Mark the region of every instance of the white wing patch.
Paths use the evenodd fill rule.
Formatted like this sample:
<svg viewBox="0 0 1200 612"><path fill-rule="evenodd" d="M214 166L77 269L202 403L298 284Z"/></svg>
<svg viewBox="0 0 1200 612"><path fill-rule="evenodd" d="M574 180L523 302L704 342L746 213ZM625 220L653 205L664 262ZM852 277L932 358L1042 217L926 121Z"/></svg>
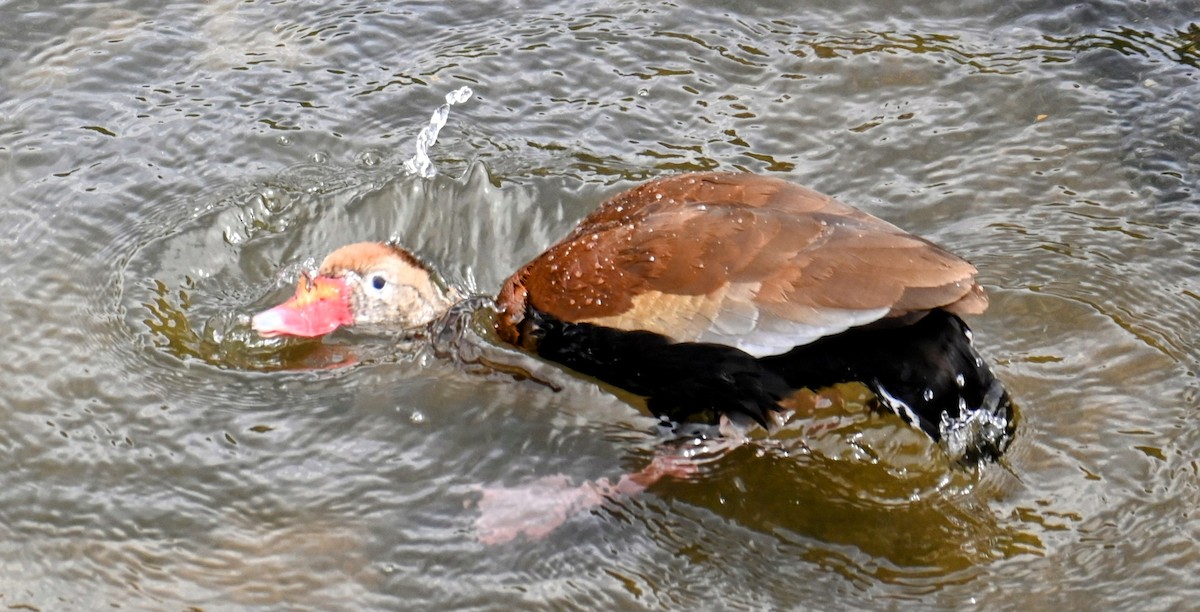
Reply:
<svg viewBox="0 0 1200 612"><path fill-rule="evenodd" d="M763 357L785 353L795 347L810 343L820 338L837 334L854 327L867 324L883 318L889 311L887 307L859 310L824 308L804 308L795 319L785 319L760 310L751 301L731 300L727 294L713 325L699 335L697 341L718 343L736 347L756 357ZM754 321L751 327L735 327L728 321ZM797 314L793 308L793 317Z"/></svg>
<svg viewBox="0 0 1200 612"><path fill-rule="evenodd" d="M791 349L883 318L891 310L886 307L858 310L788 305L789 318L783 318L760 309L754 300L761 283L733 283L709 295L681 295L646 292L633 298L633 307L619 315L584 319L588 323L629 331L642 330L654 332L680 342L709 342L735 347L757 357L763 357L785 353Z"/></svg>
<svg viewBox="0 0 1200 612"><path fill-rule="evenodd" d="M718 338L734 338L753 333L759 323L760 313L753 300L762 283L733 283L725 288L723 297L719 294L712 296L720 306L708 329L702 331L699 337L700 341L715 341L728 344L728 341L704 339L710 336Z"/></svg>

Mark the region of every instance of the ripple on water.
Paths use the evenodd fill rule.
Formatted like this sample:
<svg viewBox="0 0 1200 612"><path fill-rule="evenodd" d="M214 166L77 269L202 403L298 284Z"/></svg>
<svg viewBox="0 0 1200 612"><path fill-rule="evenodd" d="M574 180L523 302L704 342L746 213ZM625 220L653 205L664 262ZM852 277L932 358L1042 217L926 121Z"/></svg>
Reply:
<svg viewBox="0 0 1200 612"><path fill-rule="evenodd" d="M903 601L937 605L1186 607L1195 600L1197 476L1197 230L1196 29L1188 1L893 4L816 1L802 11L770 1L731 7L661 4L256 4L231 1L109 8L21 5L4 38L15 50L0 67L0 242L15 256L0 259L0 372L4 381L0 436L7 458L0 508L0 588L7 602L96 607L101 600L142 607L310 605L314 607L845 608ZM674 482L572 519L549 539L485 548L473 540L471 507L481 484L514 485L561 473L576 483L639 468L657 445L644 415L587 382L563 376L562 390L468 374L440 359L403 358L387 339L353 336L283 348L250 336L244 315L287 294L298 270L340 243L400 237L464 287L486 293L609 192L663 172L711 168L782 172L951 246L977 263L994 298L991 313L974 321L978 341L1022 407L1020 429L1005 464L947 476L923 445L848 396L819 410L779 448L757 443L712 463L702 482ZM427 182L398 178L406 144L441 95L464 83L478 92L437 163L450 177ZM302 370L336 361L347 346L370 354L356 368Z"/></svg>
<svg viewBox="0 0 1200 612"><path fill-rule="evenodd" d="M333 359L319 351L292 353L251 337L243 313L275 299L290 287L295 264L374 229L383 237L409 237L417 245L445 241L423 254L444 261L471 249L494 258L447 267L455 281L493 285L524 256L512 252L506 236L529 234L533 250L570 222L560 214L525 216L525 224L489 234L496 208L530 206L533 198L518 188L500 196L479 167L463 181L417 182L338 170L334 181L321 169L306 165L268 180L226 189L182 210L183 218L156 217L137 226L141 236L126 239L114 295L97 303L98 317L122 323L93 337L91 342L126 345L119 357L145 377L149 403L161 402L163 410L146 412L144 428L163 427L179 416L175 406L209 402L233 413L216 429L212 420L173 423L178 432L168 445L124 421L131 449L122 460L159 484L144 489L111 486L82 500L60 499L57 505L78 514L84 524L105 523L129 505L154 509L130 521L158 523L173 494L186 521L145 536L149 544L104 544L96 554L120 560L119 568L161 566L165 534L188 534L183 591L200 600L215 589L249 603L271 603L283 593L264 588L244 560L254 545L284 560L314 553L316 549L288 544L290 535L308 534L324 552L353 549L338 570L354 569L368 581L395 579L361 558L371 527L402 508L414 521L388 541L394 551L412 547L416 559L428 559L434 547L445 548L446 531L471 534L470 513L447 505L446 490L459 489L459 502L471 499L464 486L491 480L453 465L473 465L458 455L434 467L428 457L484 450L477 444L447 444L446 394L477 387L451 371L377 358L352 376L339 371L256 375L248 371L330 364ZM1038 544L1007 532L973 504L973 476L931 461L933 447L918 434L866 413L860 401L815 418L791 443L723 457L703 487L688 483L661 486L652 501L630 500L569 524L565 531L610 532L635 523L644 552L664 545L693 547L695 555L713 557L734 546L725 533L710 543L692 541L697 526L717 521L773 547L771 533L796 546L798 562L830 568L863 587L877 580L926 593L932 583L918 567L935 566L942 579L986 559L1036 551ZM712 594L673 595L665 578L630 586L629 578L643 560L625 556L626 570L615 570L601 583L570 589L570 601L615 601L611 586L629 594L655 592L668 602L700 601ZM524 569L496 574L498 588L512 581L536 585L526 595L549 598L567 577L548 571L543 558L530 556ZM424 442L396 416L395 396L436 397L435 429ZM577 449L589 428L553 422L534 430L562 441L535 447ZM504 469L490 478L536 478L545 469L534 456L519 470ZM579 480L595 478L595 456L618 457L609 446L573 469ZM163 472L198 465L211 465L211 477L182 471L177 482L163 481ZM463 215L448 204L462 202L479 207L466 231L456 231ZM499 449L520 448L520 428L508 421ZM249 577L241 590L219 578L235 570ZM525 392L505 392L501 407L530 401ZM301 584L321 584L324 569L308 567ZM465 415L480 414L474 392L464 393ZM469 542L447 548L445 556L474 554ZM428 227L450 227L450 237L414 233ZM715 574L712 583L732 586L737 576ZM558 400L552 395L537 402L553 414ZM911 522L913 530L897 533L890 527L894 521ZM107 495L124 501L94 508ZM342 432L332 441L324 428L337 426ZM108 402L94 388L80 393ZM141 578L154 583L157 573L146 569ZM584 404L579 411L592 419L597 412ZM675 565L679 581L687 577L686 567ZM394 488L415 478L421 486ZM354 337L346 345L362 346L364 338ZM288 501L269 493L287 491Z"/></svg>
<svg viewBox="0 0 1200 612"><path fill-rule="evenodd" d="M421 519L398 531L390 544L425 559L434 545L444 547L445 528L470 534L469 512L450 508L435 482L476 484L514 473L432 475L430 443L447 444L445 405L434 410L435 434L410 449L365 444L350 432L331 442L316 423L333 418L343 429L362 418L376 423L361 431L392 431L412 443L413 431L399 434L392 396L398 388L415 397L434 396L444 405L448 387L473 388L478 383L415 364L389 363L386 352L372 354L373 365L355 369L354 381L339 373L246 376L245 370L290 369L332 363L326 352L279 352L280 343L252 339L243 313L279 298L293 284L297 262L311 261L339 243L362 239L363 233L406 238L427 258L449 261L467 251L483 254L482 262L447 266L454 283L493 285L524 256L512 253L505 236L529 234L533 250L570 222L560 216L527 215L524 225L489 233L497 208L530 206L532 198L518 187L501 196L478 166L465 180L381 180L375 169L358 177L340 168L337 181L322 180L324 170L305 166L260 183L231 188L194 207L188 218L149 226L124 260L117 306L126 329L121 333L143 349L127 357L158 372L152 385L162 392L276 408L255 408L224 431L193 432L180 439L177 461L204 461L246 477L240 465L250 460L270 481L237 482L236 488L312 490L304 506L337 514L343 500L354 500L356 517L388 516L400 507ZM1037 551L1038 541L1000 526L977 500L973 474L950 470L924 437L865 411L862 399L810 416L794 440L782 434L779 446L749 447L717 462L704 487L682 483L659 486L655 501L629 500L600 512L600 521L573 520L566 530L610 530L633 522L647 545L693 546L697 555L716 555L732 546L721 538L709 546L691 541L692 521L735 523L758 534L786 535L801 562L830 567L864 588L877 580L926 593L935 581L927 567L944 579L986 560ZM255 536L266 517L280 511L270 496L258 492L213 516L238 525L225 540L218 532L197 548L240 549L251 541L273 549L291 529L307 529L303 516ZM690 601L667 593L662 583L628 585L637 564L631 557L626 573L616 569L608 578L629 592L660 592L665 601ZM559 578L538 576L543 558L529 558L538 565L496 578L554 585ZM413 479L414 473L429 473L430 484L379 495L377 489L396 478ZM237 552L200 566L197 583L212 583L206 572L228 572L240 557ZM355 521L332 527L333 546L352 546L362 526ZM260 454L284 438L299 450L265 462ZM570 435L556 425L548 431L575 444L589 431L576 422ZM467 228L458 232L462 206L478 207ZM234 483L200 486L223 498ZM355 335L343 347L354 352L371 341ZM389 407L383 412L345 411L346 405ZM447 236L416 233L417 228L449 228ZM604 600L613 596L600 586L583 589ZM474 547L451 547L445 555L467 555ZM510 422L502 438L521 437ZM593 469L580 468L581 479L598 477ZM308 549L281 549L279 555L301 554ZM912 527L899 533L890 527L898 521ZM284 417L286 411L304 411L306 418ZM320 446L324 459L302 450ZM380 466L405 466L393 476ZM535 468L518 478L536 478L541 470ZM225 452L186 452L217 446ZM351 490L327 484L353 481ZM668 509L670 518L649 518ZM204 388L222 379L224 388ZM588 597L576 589L571 600Z"/></svg>

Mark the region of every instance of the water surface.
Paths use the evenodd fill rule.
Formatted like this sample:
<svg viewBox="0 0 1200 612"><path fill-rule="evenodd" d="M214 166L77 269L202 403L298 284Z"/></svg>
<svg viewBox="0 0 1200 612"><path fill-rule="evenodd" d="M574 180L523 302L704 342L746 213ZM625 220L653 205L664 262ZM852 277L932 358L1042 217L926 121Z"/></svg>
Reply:
<svg viewBox="0 0 1200 612"><path fill-rule="evenodd" d="M914 602L950 607L1188 607L1200 597L1199 574L1200 245L1200 5L1193 1L1058 3L653 3L344 3L186 2L0 3L0 312L0 602L39 609L279 606L320 609L503 608L878 608ZM398 238L443 270L449 283L486 294L607 196L652 176L698 169L746 170L786 177L831 194L948 247L978 265L993 307L972 322L977 342L1019 403L1022 421L1007 460L972 471L953 471L924 440L845 395L780 445L753 444L713 462L697 481L671 482L573 518L547 538L484 547L473 532L480 485L516 486L560 473L575 482L616 476L646 464L659 441L646 414L591 382L559 375L561 390L486 372L386 338L342 333L323 346L268 343L248 333L246 315L284 295L300 267L346 241ZM438 177L418 179L403 171L418 132L446 93L466 84L475 95L454 109L432 154Z"/></svg>

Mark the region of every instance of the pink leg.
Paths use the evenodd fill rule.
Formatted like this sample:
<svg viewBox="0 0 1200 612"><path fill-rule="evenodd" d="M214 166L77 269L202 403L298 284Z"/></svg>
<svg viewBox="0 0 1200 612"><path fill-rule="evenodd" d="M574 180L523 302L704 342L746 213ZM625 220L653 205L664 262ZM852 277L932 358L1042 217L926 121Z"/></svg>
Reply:
<svg viewBox="0 0 1200 612"><path fill-rule="evenodd" d="M637 495L664 477L687 478L697 473L699 468L693 459L677 454L658 454L646 467L635 473L624 475L614 484L604 478L573 486L564 475L547 476L521 486L506 488L483 488L481 498L478 503L480 514L475 523L476 536L480 542L489 545L510 541L523 534L530 539L538 539L547 535L575 514L601 504L607 499Z"/></svg>

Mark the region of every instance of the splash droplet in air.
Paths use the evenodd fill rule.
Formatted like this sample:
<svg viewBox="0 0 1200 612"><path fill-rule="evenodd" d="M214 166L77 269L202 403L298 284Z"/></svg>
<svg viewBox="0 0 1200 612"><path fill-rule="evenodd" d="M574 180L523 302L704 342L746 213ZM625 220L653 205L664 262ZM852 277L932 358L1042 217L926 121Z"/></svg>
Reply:
<svg viewBox="0 0 1200 612"><path fill-rule="evenodd" d="M436 175L437 171L428 155L430 149L436 141L440 131L447 121L450 105L462 103L469 99L473 92L469 87L464 86L447 94L445 98L445 103L437 108L431 116L429 122L418 135L416 141L416 152L413 157L405 162L405 169L411 174L415 174L423 178L431 178Z"/></svg>

